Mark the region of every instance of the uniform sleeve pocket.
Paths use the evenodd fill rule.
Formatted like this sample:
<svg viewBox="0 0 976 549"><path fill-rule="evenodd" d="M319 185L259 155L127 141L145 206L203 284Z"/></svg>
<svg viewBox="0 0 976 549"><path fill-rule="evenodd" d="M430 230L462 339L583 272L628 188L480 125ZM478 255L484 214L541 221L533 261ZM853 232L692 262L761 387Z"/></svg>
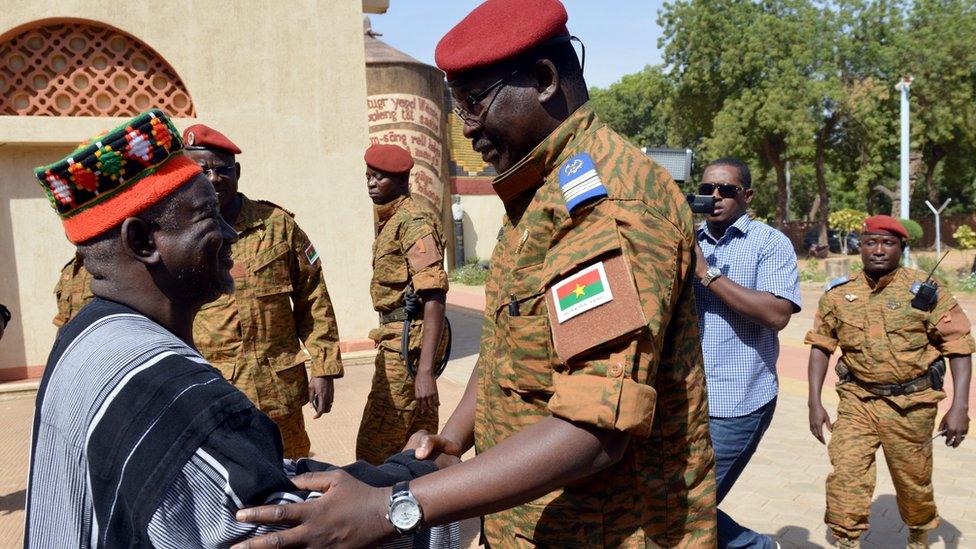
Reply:
<svg viewBox="0 0 976 549"><path fill-rule="evenodd" d="M552 349L547 315L507 317L507 326L505 341L506 348L502 353L496 378L500 387L522 393L540 392L552 394L552 379L555 356Z"/></svg>

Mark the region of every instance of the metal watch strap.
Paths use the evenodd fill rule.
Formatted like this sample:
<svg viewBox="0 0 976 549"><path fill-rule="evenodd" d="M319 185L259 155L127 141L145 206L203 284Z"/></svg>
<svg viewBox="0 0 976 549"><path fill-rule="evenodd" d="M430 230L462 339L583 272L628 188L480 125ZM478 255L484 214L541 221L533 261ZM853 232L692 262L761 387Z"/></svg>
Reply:
<svg viewBox="0 0 976 549"><path fill-rule="evenodd" d="M710 267L703 278L700 281L703 287L708 287L716 279L722 276L721 271L716 272Z"/></svg>

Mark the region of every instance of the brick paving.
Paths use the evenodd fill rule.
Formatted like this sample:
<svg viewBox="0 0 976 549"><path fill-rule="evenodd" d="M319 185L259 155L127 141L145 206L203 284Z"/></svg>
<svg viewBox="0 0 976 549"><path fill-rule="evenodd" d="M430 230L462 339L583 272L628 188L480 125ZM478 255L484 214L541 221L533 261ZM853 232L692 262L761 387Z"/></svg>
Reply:
<svg viewBox="0 0 976 549"><path fill-rule="evenodd" d="M805 365L806 350L802 346L802 336L811 324L818 291L814 288L804 288L805 310L795 317L783 335L782 378L778 409L757 454L721 507L741 523L775 538L785 547L831 547L835 544L822 522L824 507L823 483L830 468L825 449L807 431ZM968 439L960 449L951 450L939 444L934 448L936 500L943 518L942 525L931 534L932 547L976 548L976 446ZM33 396L0 395L0 487L0 547L17 547L22 544L23 508ZM336 402L330 415L308 422L314 458L327 462L346 463L354 459L355 437L371 379L371 360L367 353L350 354L345 378L336 383ZM454 357L440 383L443 424L458 401L477 358L480 323L478 289L460 288L451 292L449 314L455 330ZM871 529L864 539L865 548L904 547L906 532L899 518L892 485L883 459L879 454L878 483L872 508ZM477 546L477 521L466 521L461 530L465 546ZM833 413L837 397L825 390L825 405Z"/></svg>

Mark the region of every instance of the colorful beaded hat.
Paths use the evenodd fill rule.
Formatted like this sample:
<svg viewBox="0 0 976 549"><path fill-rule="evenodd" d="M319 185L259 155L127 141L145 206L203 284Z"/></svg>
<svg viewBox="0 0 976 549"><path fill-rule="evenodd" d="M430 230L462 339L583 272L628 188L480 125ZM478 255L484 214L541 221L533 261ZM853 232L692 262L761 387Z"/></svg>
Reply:
<svg viewBox="0 0 976 549"><path fill-rule="evenodd" d="M155 108L112 130L84 142L68 157L52 164L35 169L35 175L61 218L68 238L73 243L84 242L116 226L126 219L149 208L201 172L201 168L183 155L180 135L166 115Z"/></svg>

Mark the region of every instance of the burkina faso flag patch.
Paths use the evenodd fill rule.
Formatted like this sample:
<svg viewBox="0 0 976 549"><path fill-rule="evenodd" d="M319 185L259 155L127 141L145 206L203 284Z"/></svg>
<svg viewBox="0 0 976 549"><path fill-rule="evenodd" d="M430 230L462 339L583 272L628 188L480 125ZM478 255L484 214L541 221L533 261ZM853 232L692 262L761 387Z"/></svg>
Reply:
<svg viewBox="0 0 976 549"><path fill-rule="evenodd" d="M555 283L551 288L552 296L558 322L562 323L571 318L605 303L612 301L613 297L603 262L599 262Z"/></svg>

